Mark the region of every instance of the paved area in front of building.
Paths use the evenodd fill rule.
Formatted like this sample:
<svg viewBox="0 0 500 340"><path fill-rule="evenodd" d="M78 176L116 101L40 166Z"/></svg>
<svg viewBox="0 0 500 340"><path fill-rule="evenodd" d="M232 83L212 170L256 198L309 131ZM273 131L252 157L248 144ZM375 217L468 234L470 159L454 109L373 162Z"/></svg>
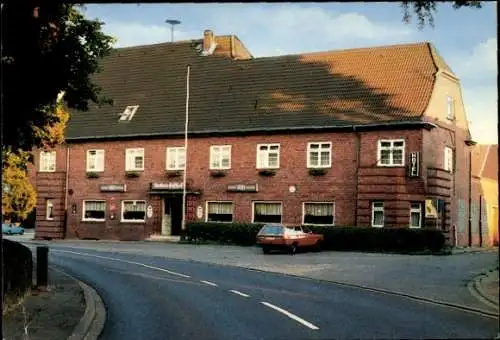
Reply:
<svg viewBox="0 0 500 340"><path fill-rule="evenodd" d="M69 246L75 248L153 256L233 266L294 275L316 279L346 283L393 291L478 308L487 308L471 295L466 286L476 276L482 273L487 269L496 268L498 264L497 253L493 251L485 252L465 252L461 254L447 256L380 254L374 253L337 252L303 253L293 256L282 254L263 255L258 247L219 246L215 245L198 245L152 242L75 241L64 240L49 242L55 246Z"/></svg>

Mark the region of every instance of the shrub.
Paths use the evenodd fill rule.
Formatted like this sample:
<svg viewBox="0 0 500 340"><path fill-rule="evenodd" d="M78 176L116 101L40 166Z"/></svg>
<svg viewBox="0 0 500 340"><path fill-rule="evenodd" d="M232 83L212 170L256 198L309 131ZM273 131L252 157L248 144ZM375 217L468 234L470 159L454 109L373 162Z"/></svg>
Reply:
<svg viewBox="0 0 500 340"><path fill-rule="evenodd" d="M17 304L25 295L30 293L32 285L33 271L33 262L31 250L22 244L5 239L2 239L2 253L3 261L2 265L3 291L3 308L4 314L11 307Z"/></svg>
<svg viewBox="0 0 500 340"><path fill-rule="evenodd" d="M183 236L187 241L194 242L203 242L210 241L225 244L233 244L245 246L250 246L255 244L257 232L261 229L262 224L241 223L227 223L205 222L195 222L186 224L186 229Z"/></svg>
<svg viewBox="0 0 500 340"><path fill-rule="evenodd" d="M410 252L419 252L429 250L433 252L437 252L443 250L445 243L445 238L441 231L433 229L384 228L358 227L351 227L311 226L306 227L316 233L324 234L325 240L322 248L332 250L371 251Z"/></svg>

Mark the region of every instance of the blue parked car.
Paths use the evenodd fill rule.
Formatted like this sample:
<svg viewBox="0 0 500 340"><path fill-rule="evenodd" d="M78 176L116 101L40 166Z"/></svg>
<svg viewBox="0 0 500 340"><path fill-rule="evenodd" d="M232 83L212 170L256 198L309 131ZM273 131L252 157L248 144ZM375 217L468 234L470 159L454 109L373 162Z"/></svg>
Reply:
<svg viewBox="0 0 500 340"><path fill-rule="evenodd" d="M17 226L14 224L13 224L6 223L2 224L2 234L11 235L23 235L24 233L24 228L21 226Z"/></svg>

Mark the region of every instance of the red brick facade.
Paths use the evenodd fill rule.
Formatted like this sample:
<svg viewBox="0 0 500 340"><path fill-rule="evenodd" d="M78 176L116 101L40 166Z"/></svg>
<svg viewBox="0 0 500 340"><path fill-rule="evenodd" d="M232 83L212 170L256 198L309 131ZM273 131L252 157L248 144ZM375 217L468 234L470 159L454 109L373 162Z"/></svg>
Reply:
<svg viewBox="0 0 500 340"><path fill-rule="evenodd" d="M438 127L430 130L423 129L347 132L321 132L302 134L259 135L234 137L193 137L188 140L187 187L189 191L186 210L186 221L206 220L206 201L231 201L233 205L233 222L252 222L252 201L282 201L282 223L294 225L302 223L304 202L335 202L334 220L336 225L370 226L372 216L371 201L384 201L384 227L409 227L410 202L421 202L423 214L426 199L440 198L446 202L443 223L424 221L424 226L441 228L448 232L449 244L454 242L453 225L457 226L458 244L467 244L469 151L464 142L466 134ZM166 147L183 146L184 140L180 138L78 143L58 147L56 173L31 173L39 193L36 238L83 238L139 240L161 232L163 195L150 194L150 183L182 182L182 176L173 178L166 175ZM380 139L403 139L405 143L405 167L383 167L377 165L377 146ZM311 176L307 167L307 146L309 142L332 142L331 165L323 176ZM274 176L266 177L259 174L256 168L257 143L280 143L280 164ZM147 218L144 223L120 223L121 200L144 200L152 209L152 216ZM231 167L224 177L216 178L210 176L210 145L231 145ZM125 148L144 148L145 165L138 178L127 178L125 168ZM83 200L106 200L106 222L82 222ZM87 178L86 153L90 149L105 149L105 167L99 178ZM444 146L450 146L456 150L455 172L451 173L443 170ZM410 152L420 152L420 177L407 177ZM227 190L228 184L258 184L258 192L234 193ZM126 184L126 192L100 192L101 184ZM48 197L55 203L54 219L47 222L45 202ZM465 211L459 212L459 200L465 202ZM203 212L203 218L196 217L200 206ZM39 153L35 151L35 163L38 167ZM478 236L473 236L473 243L478 243ZM65 223L65 205L68 216ZM295 192L290 191L291 186L295 187ZM70 160L66 164L67 152Z"/></svg>

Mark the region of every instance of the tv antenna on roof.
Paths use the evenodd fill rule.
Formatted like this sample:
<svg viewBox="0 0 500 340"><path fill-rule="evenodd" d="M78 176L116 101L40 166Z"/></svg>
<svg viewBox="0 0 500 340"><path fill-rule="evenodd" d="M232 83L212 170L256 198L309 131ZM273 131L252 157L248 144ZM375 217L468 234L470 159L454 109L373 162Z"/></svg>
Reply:
<svg viewBox="0 0 500 340"><path fill-rule="evenodd" d="M171 19L167 19L165 22L171 25L171 42L174 42L174 26L180 24L181 22L182 21Z"/></svg>

